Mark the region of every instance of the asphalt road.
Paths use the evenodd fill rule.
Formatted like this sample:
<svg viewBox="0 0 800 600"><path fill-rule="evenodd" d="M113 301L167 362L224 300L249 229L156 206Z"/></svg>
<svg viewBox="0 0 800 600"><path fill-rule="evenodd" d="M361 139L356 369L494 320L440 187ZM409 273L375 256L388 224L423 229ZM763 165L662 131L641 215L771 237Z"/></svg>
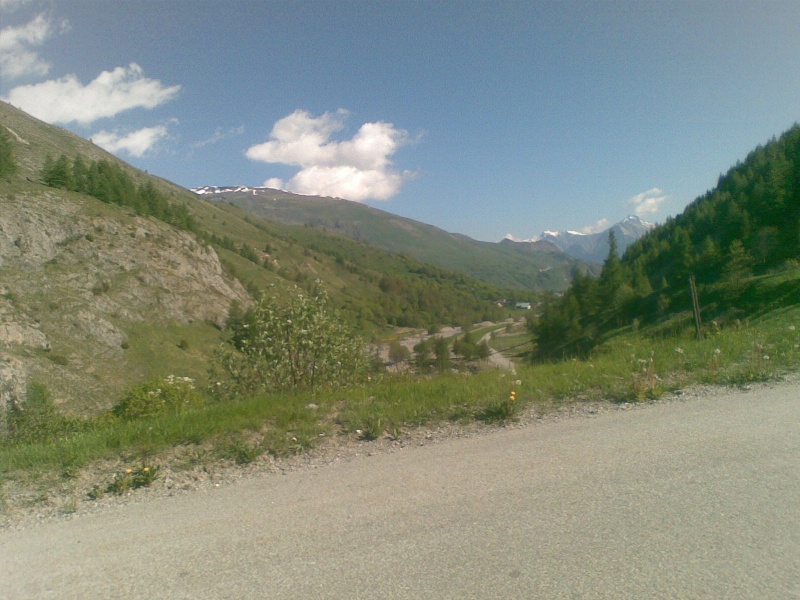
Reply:
<svg viewBox="0 0 800 600"><path fill-rule="evenodd" d="M794 384L665 403L634 410L605 412L594 418L576 418L357 459L316 469L269 476L203 492L113 508L98 514L0 534L0 598L74 598L257 599L371 598L671 598L777 599L800 598L800 385Z"/></svg>

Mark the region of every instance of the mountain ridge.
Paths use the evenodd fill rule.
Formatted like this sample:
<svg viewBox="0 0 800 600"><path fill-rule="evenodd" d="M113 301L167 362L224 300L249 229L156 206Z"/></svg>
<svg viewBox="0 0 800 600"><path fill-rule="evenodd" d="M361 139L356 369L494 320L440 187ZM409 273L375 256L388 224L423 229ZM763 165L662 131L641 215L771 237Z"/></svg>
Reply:
<svg viewBox="0 0 800 600"><path fill-rule="evenodd" d="M437 227L359 203L338 198L301 195L265 187L243 186L199 186L191 190L200 197L215 203L230 203L256 215L277 222L317 228L391 252L409 255L419 261L449 270L461 272L482 281L502 288L533 291L559 291L568 287L574 269L593 270L581 261L563 253L551 244L515 246L504 243L486 242L475 240L464 234L448 232Z"/></svg>
<svg viewBox="0 0 800 600"><path fill-rule="evenodd" d="M610 231L614 231L616 238L618 251L620 256L624 253L625 249L643 235L654 228L654 224L645 221L636 215L629 215L622 220L598 232L589 233L571 230L565 231L556 231L546 230L538 236L525 240L520 240L509 234L505 239L517 243L533 243L548 242L554 245L569 256L597 265L601 265L608 255L609 248L608 237Z"/></svg>

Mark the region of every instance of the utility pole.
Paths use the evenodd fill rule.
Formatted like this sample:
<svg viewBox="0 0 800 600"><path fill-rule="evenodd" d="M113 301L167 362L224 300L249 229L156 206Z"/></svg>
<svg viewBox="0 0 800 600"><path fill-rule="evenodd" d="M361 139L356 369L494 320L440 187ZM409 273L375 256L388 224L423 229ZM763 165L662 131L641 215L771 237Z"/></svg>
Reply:
<svg viewBox="0 0 800 600"><path fill-rule="evenodd" d="M694 274L689 277L692 300L696 331L698 341L702 340L702 325L699 302Z"/></svg>

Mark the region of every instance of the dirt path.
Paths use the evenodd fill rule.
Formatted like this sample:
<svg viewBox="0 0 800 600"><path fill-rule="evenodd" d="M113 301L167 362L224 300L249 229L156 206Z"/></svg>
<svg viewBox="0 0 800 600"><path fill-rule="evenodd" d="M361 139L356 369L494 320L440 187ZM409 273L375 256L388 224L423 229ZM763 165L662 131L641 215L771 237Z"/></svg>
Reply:
<svg viewBox="0 0 800 600"><path fill-rule="evenodd" d="M108 597L189 599L217 598L799 598L800 593L800 382L660 402L631 410L610 410L588 418L567 419L352 459L324 466L257 478L181 496L116 507L75 519L0 533L0 597L19 599Z"/></svg>
<svg viewBox="0 0 800 600"><path fill-rule="evenodd" d="M488 361L495 367L511 371L514 371L515 367L513 362L498 351L490 346L489 347L490 351ZM491 339L491 332L484 335L479 342L485 342L490 345Z"/></svg>

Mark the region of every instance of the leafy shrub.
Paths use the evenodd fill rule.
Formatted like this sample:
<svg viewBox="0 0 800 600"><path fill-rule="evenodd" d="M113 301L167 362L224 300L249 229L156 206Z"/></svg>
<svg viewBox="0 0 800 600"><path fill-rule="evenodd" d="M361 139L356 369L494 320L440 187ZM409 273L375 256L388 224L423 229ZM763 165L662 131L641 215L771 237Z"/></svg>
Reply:
<svg viewBox="0 0 800 600"><path fill-rule="evenodd" d="M21 403L11 402L6 413L6 422L7 440L13 443L31 443L44 442L55 439L73 432L81 428L83 422L65 416L59 413L47 387L43 384L33 381L28 384L26 394L25 401Z"/></svg>
<svg viewBox="0 0 800 600"><path fill-rule="evenodd" d="M296 288L288 299L281 300L275 295L264 294L247 315L232 323L231 340L233 348L226 348L219 352L212 366L212 392L217 395L246 395L273 390L285 390L299 388L340 387L362 380L367 376L369 363L363 343L355 333L341 321L337 313L329 308L326 295L320 290L308 296Z"/></svg>
<svg viewBox="0 0 800 600"><path fill-rule="evenodd" d="M193 379L186 377L178 377L171 375L163 379L156 379L140 384L129 390L121 400L113 409L113 414L124 419L132 419L150 416L166 412L176 412L203 405L203 399L195 389Z"/></svg>

